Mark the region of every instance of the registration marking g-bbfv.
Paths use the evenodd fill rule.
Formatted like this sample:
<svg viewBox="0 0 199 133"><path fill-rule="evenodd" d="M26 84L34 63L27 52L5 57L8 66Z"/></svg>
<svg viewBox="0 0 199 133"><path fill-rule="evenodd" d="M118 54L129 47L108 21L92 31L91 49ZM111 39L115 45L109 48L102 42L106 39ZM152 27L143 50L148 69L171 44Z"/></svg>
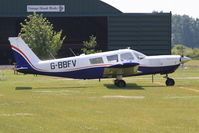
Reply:
<svg viewBox="0 0 199 133"><path fill-rule="evenodd" d="M76 60L67 60L69 61L55 62L50 63L50 67L52 70L57 69L69 68L73 67L74 68L76 66L77 62Z"/></svg>

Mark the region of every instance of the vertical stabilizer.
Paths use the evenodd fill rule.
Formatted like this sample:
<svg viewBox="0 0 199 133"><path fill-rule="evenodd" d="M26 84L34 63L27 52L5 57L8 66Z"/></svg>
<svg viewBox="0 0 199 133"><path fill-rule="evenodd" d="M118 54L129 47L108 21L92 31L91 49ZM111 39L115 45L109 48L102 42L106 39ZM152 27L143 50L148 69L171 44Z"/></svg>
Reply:
<svg viewBox="0 0 199 133"><path fill-rule="evenodd" d="M14 57L16 61L16 64L17 68L24 67L31 68L29 67L33 68L35 63L36 65L40 60L28 46L23 40L21 37L9 37L9 42L10 40L11 47L13 51Z"/></svg>

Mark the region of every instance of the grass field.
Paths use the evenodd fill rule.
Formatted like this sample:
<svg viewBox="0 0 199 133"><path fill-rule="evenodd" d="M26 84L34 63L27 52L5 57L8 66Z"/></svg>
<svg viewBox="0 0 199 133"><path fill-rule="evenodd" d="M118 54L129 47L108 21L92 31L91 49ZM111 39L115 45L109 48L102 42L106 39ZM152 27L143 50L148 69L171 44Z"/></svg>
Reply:
<svg viewBox="0 0 199 133"><path fill-rule="evenodd" d="M166 87L164 84L165 80L160 76L155 76L155 82L151 83L151 76L130 77L125 79L128 85L126 89L120 89L113 86L113 79L100 81L96 80L74 80L51 77L27 75L14 75L12 71L5 70L0 72L0 133L56 133L54 132L63 133L199 133L199 68L189 68L187 69L178 69L177 72L169 76L175 79L176 83L176 87ZM199 65L199 61L194 61L188 65Z"/></svg>

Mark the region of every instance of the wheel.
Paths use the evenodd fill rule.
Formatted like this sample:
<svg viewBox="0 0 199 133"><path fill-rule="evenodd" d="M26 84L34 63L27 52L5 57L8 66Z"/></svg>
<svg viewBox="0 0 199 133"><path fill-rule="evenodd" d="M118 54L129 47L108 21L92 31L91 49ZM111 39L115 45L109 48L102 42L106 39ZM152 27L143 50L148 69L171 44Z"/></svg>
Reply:
<svg viewBox="0 0 199 133"><path fill-rule="evenodd" d="M114 80L114 85L117 86L118 86L118 81L120 80Z"/></svg>
<svg viewBox="0 0 199 133"><path fill-rule="evenodd" d="M171 78L167 78L166 83L167 86L174 86L175 85L175 81Z"/></svg>
<svg viewBox="0 0 199 133"><path fill-rule="evenodd" d="M117 82L117 86L120 88L122 88L126 87L126 82L123 80L118 80Z"/></svg>

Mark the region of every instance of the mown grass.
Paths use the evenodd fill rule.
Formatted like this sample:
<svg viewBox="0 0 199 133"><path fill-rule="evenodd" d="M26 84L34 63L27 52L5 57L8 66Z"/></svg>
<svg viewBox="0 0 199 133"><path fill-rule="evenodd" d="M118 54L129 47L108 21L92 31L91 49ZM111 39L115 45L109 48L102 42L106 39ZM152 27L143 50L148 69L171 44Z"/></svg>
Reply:
<svg viewBox="0 0 199 133"><path fill-rule="evenodd" d="M189 66L199 66L199 60L192 60L188 62L184 65Z"/></svg>
<svg viewBox="0 0 199 133"><path fill-rule="evenodd" d="M180 69L175 73L169 76L176 79L176 87L166 87L164 84L165 80L160 75L155 76L155 82L151 83L151 76L130 77L125 79L128 84L127 89L120 89L113 86L112 79L99 82L96 80L73 80L51 77L27 75L14 75L12 71L3 71L4 76L0 82L0 132L5 133L52 133L56 132L79 133L91 133L95 132L100 133L199 133L199 92L196 91L199 90L199 68L190 68L186 69Z"/></svg>

